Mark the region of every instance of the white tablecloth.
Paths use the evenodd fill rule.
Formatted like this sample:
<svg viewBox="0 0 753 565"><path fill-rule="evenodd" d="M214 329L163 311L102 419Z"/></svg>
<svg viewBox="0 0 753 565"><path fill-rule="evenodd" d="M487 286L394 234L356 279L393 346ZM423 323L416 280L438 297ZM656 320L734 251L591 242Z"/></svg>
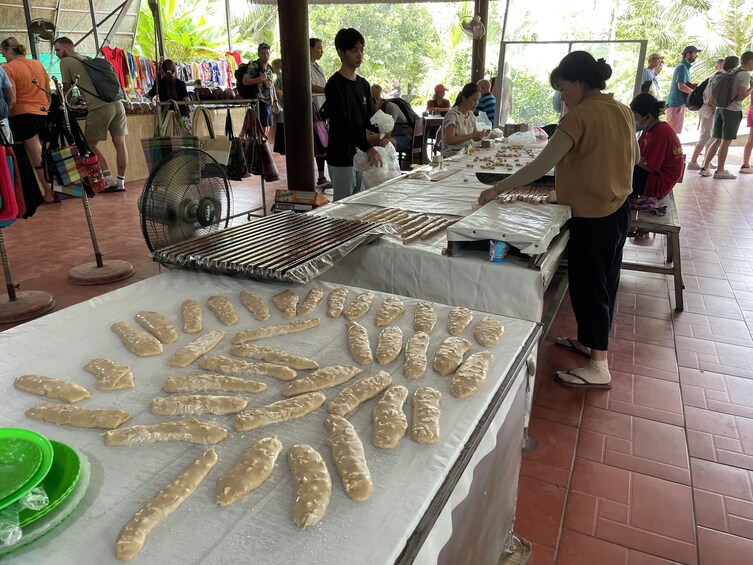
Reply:
<svg viewBox="0 0 753 565"><path fill-rule="evenodd" d="M154 529L136 563L297 563L316 564L393 563L467 442L496 389L517 358L532 341L534 323L504 318L505 336L493 349L494 359L486 382L475 396L461 401L449 395L449 379L428 371L424 378L410 382L402 377L402 356L393 364L364 366L365 374L384 368L393 376L393 383L405 385L412 391L419 386L432 386L443 392L441 438L435 446L420 446L407 437L393 451L378 450L370 444L372 401L349 418L362 436L375 488L370 500L358 504L345 495L325 443L324 408L299 420L243 433L232 431L233 416L200 417L231 429L229 438L215 447L220 461L196 492L170 517ZM228 295L240 315L240 323L227 329L205 308L205 329L225 329L229 334L212 354L229 354L229 338L237 331L283 321L274 307L270 321L257 323L239 302L239 290L251 289L268 298L288 286L185 271L171 271L0 333L0 371L5 375L0 426L29 428L69 444L86 454L93 466L89 493L70 519L44 539L3 561L10 564L48 564L115 563L114 546L119 531L132 515L206 449L203 445L171 443L115 448L104 447L99 431L54 426L25 418L22 411L44 400L11 388L15 376L32 373L71 380L92 390L92 398L78 404L84 407L118 407L134 414L126 425L155 423L167 419L149 413L149 399L163 394L160 389L166 376L190 374L198 369L173 369L164 364L174 351L196 337L183 334L158 357L138 358L127 352L109 328L114 321L132 321L139 309L157 310L177 323L181 302L188 297L203 301L212 294ZM215 481L253 441L275 433L287 449L295 443L309 443L323 455L332 473L333 495L326 517L316 526L300 532L289 518L294 491L284 451L272 476L256 491L231 508L221 509L214 504ZM260 341L315 358L322 366L353 363L345 346L345 321L326 317L324 303L314 313L323 319L317 330ZM80 368L93 356L105 356L133 367L137 388L113 392L95 391L95 379ZM284 383L260 376L270 389L251 398L249 407L279 400ZM433 333L429 354L446 335L447 306L435 305L440 319ZM384 296L376 292L375 306L361 321L370 332L372 347L376 345L375 311ZM404 299L409 312L395 322L409 337L415 299ZM325 391L330 400L339 388ZM307 288L293 287L303 297ZM473 341L469 327L464 334ZM473 352L482 349L474 342Z"/></svg>

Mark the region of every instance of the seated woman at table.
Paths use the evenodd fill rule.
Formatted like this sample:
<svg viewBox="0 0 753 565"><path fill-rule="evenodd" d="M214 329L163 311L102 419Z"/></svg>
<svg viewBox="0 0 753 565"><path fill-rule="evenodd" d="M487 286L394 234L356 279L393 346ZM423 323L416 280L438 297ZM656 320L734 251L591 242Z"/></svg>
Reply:
<svg viewBox="0 0 753 565"><path fill-rule="evenodd" d="M657 198L662 198L671 192L681 176L684 158L681 143L677 135L668 123L660 119L667 105L648 93L640 93L631 101L630 107L638 124L645 127L638 141L641 159L633 169L632 196L643 196Z"/></svg>
<svg viewBox="0 0 753 565"><path fill-rule="evenodd" d="M476 124L476 118L473 112L481 96L480 89L476 83L468 83L463 88L454 105L446 114L442 124L441 134L442 144L442 157L449 157L454 155L464 148L470 146L473 141L478 141L485 137L489 134L489 130L478 130Z"/></svg>
<svg viewBox="0 0 753 565"><path fill-rule="evenodd" d="M578 388L611 389L611 379L607 359L608 341L613 318L623 253L630 220L628 200L633 169L640 156L635 134L635 118L629 107L615 100L612 94L602 93L613 70L603 59L596 60L586 51L574 51L564 57L550 75L550 85L562 93L562 99L570 110L560 121L557 129L546 146L532 162L514 174L481 193L479 203L483 205L495 199L503 190L517 188L535 181L555 166L557 202L571 206L572 216L568 223L570 236L567 253L570 297L577 324L577 337L557 339L556 344L590 359L586 367L559 371L554 379L563 385Z"/></svg>
<svg viewBox="0 0 753 565"><path fill-rule="evenodd" d="M433 97L427 102L427 112L430 114L440 114L441 112L445 112L451 108L450 101L445 98L446 89L441 83L435 86Z"/></svg>

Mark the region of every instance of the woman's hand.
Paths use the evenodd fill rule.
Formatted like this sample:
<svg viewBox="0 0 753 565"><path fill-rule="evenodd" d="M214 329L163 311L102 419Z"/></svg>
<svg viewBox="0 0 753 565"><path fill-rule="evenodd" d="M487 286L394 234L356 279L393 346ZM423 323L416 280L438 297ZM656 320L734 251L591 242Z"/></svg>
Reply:
<svg viewBox="0 0 753 565"><path fill-rule="evenodd" d="M471 134L474 141L479 141L484 138L488 136L489 132L489 130L482 130L480 131L475 131Z"/></svg>
<svg viewBox="0 0 753 565"><path fill-rule="evenodd" d="M483 206L483 205L496 199L499 193L495 186L485 190L481 192L478 199L478 203Z"/></svg>
<svg viewBox="0 0 753 565"><path fill-rule="evenodd" d="M373 166L378 168L382 168L382 160L379 154L373 146L367 152L367 158L369 163Z"/></svg>

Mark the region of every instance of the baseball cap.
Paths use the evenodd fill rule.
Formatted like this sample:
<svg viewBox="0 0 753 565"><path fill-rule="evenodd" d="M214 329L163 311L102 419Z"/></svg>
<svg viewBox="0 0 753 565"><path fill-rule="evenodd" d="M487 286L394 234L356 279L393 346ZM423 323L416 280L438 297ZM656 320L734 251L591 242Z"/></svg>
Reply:
<svg viewBox="0 0 753 565"><path fill-rule="evenodd" d="M693 45L688 45L683 49L682 54L684 56L689 53L696 52L702 52Z"/></svg>
<svg viewBox="0 0 753 565"><path fill-rule="evenodd" d="M435 86L434 91L436 93L442 91L442 92L446 92L447 89L441 84L439 84Z"/></svg>
<svg viewBox="0 0 753 565"><path fill-rule="evenodd" d="M655 53L651 53L648 57L647 60L658 59L664 59L664 56L657 52L653 52Z"/></svg>
<svg viewBox="0 0 753 565"><path fill-rule="evenodd" d="M258 51L260 51L264 49L270 50L271 49L270 45L264 42L261 42L258 47Z"/></svg>

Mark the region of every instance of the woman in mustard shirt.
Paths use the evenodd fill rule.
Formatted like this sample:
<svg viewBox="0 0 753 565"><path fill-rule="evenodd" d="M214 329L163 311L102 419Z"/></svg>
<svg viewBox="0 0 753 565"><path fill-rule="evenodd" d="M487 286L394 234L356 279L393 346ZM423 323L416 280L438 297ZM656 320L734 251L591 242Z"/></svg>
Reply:
<svg viewBox="0 0 753 565"><path fill-rule="evenodd" d="M623 249L629 227L629 210L627 199L631 192L632 169L639 160L639 152L635 136L635 119L629 107L615 100L612 94L601 93L613 71L603 59L595 60L588 52L576 51L567 55L550 74L551 86L561 92L562 100L570 110L562 118L557 129L544 150L530 164L480 195L479 204L485 204L493 200L505 189L515 188L531 183L555 167L557 202L571 206L573 216L569 222L570 237L568 251L569 292L578 327L577 338L559 338L556 343L591 360L586 367L560 371L555 378L562 385L579 388L612 388L607 361L608 337L612 322L619 280Z"/></svg>

